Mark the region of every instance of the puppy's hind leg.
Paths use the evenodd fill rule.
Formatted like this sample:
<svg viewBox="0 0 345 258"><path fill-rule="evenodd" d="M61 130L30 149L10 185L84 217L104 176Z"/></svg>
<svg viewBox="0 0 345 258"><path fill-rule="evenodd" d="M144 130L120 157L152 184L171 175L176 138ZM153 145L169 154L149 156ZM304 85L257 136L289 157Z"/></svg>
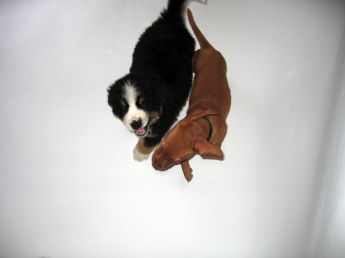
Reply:
<svg viewBox="0 0 345 258"><path fill-rule="evenodd" d="M147 160L150 154L154 149L156 147L150 147L148 148L144 146L144 138L140 138L136 146L133 151L133 156L134 160L140 162L144 160Z"/></svg>

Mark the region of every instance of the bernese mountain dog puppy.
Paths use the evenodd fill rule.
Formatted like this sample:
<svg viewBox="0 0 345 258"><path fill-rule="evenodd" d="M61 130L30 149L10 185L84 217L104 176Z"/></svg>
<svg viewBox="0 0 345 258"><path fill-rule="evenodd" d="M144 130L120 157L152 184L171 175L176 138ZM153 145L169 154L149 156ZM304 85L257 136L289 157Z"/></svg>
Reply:
<svg viewBox="0 0 345 258"><path fill-rule="evenodd" d="M192 84L192 59L195 48L195 43L194 39L189 32L185 24L186 0L169 0L167 8L163 10L157 20L149 27L144 32L140 37L134 49L132 63L129 74L119 79L108 88L108 103L111 107L114 115L122 121L129 131L133 132L139 139L138 143L133 151L134 160L139 161L146 160L165 135L176 120L181 110L186 103Z"/></svg>

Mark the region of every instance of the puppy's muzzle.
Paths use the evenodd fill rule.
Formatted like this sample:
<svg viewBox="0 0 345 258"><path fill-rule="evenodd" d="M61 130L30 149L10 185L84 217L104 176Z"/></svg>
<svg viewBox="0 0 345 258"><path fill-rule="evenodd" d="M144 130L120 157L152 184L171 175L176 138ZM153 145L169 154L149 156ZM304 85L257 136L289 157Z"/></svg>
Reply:
<svg viewBox="0 0 345 258"><path fill-rule="evenodd" d="M161 154L154 154L152 158L152 166L157 170L161 170L161 171L165 170L174 165L174 163L171 159L164 155L165 154L159 153Z"/></svg>
<svg viewBox="0 0 345 258"><path fill-rule="evenodd" d="M135 130L140 129L142 126L142 121L140 117L138 120L133 120L130 125L131 125L131 127Z"/></svg>
<svg viewBox="0 0 345 258"><path fill-rule="evenodd" d="M163 167L161 163L160 161L159 163L159 158L158 158L155 156L153 156L152 159L152 166L157 170L162 170L162 166Z"/></svg>

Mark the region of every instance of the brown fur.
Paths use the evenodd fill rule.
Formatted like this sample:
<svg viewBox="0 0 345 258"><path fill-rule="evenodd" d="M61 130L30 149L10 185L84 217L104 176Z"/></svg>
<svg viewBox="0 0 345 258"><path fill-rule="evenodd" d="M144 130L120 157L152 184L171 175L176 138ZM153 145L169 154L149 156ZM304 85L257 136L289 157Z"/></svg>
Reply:
<svg viewBox="0 0 345 258"><path fill-rule="evenodd" d="M182 168L186 179L189 183L193 176L188 160L196 153L203 157L218 158L223 158L223 151L220 149L227 132L227 128L226 119L230 109L231 101L231 94L226 75L227 69L225 60L220 52L214 49L201 32L195 23L191 12L188 8L187 12L189 21L195 35L199 42L201 48L193 55L193 69L195 73L194 82L189 101L189 106L186 117L174 126L171 130L165 137L155 151L152 158L152 163L153 167L160 170L164 170L175 164L181 163ZM207 116L212 120L214 129L213 134L209 142L206 140L210 131L210 126L208 121L203 117Z"/></svg>
<svg viewBox="0 0 345 258"><path fill-rule="evenodd" d="M155 147L148 148L144 146L144 138L140 138L138 141L137 146L137 150L141 153L147 155L151 153L153 151Z"/></svg>

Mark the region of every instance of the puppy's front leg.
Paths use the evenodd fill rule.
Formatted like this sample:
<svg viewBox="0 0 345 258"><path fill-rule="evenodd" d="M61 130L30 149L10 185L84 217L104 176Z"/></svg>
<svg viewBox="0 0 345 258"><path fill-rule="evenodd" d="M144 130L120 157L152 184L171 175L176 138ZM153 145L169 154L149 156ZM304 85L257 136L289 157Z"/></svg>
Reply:
<svg viewBox="0 0 345 258"><path fill-rule="evenodd" d="M145 147L144 144L144 138L140 138L136 146L133 151L133 156L134 160L140 162L148 159L150 153L154 150L155 146L153 147Z"/></svg>

